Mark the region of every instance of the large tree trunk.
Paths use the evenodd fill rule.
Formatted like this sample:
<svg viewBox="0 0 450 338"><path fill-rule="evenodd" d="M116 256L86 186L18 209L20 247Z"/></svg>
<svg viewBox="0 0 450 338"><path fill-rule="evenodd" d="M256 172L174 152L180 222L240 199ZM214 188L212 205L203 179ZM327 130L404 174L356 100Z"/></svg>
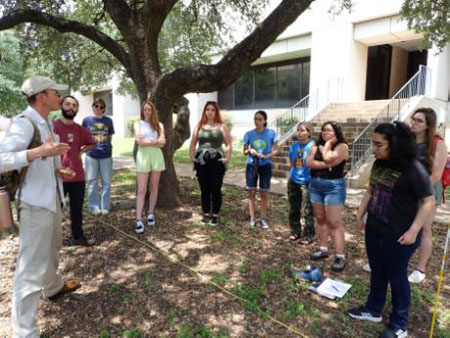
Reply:
<svg viewBox="0 0 450 338"><path fill-rule="evenodd" d="M190 136L189 121L189 115L188 102L185 98L181 98L176 105L170 105L164 104L156 99L157 106L162 107L163 108L158 108L160 117L164 127L166 140L166 144L162 149L166 166L166 170L162 173L159 186L158 200L157 205L164 208L173 208L178 207L180 203L179 196L179 183L177 177L173 160L173 156L177 149L179 149L184 142ZM173 124L173 113L177 113L177 122L174 129Z"/></svg>

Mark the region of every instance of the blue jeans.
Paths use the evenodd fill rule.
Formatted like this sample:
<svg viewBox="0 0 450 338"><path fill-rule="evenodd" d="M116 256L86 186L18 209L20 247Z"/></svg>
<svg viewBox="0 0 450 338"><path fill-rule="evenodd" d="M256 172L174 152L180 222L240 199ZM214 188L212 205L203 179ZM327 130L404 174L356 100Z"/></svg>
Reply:
<svg viewBox="0 0 450 338"><path fill-rule="evenodd" d="M100 159L89 157L91 156L86 156L85 162L86 170L86 176L88 195L88 201L89 207L91 211L96 207L102 210L110 210L110 188L112 177L112 157L108 158ZM99 200L98 189L98 178L99 174L101 179L101 204Z"/></svg>
<svg viewBox="0 0 450 338"><path fill-rule="evenodd" d="M407 318L410 306L410 287L407 270L409 261L412 255L420 244L421 234L418 235L415 243L411 245L402 245L398 243L396 238L392 238L382 234L367 224L365 234L367 255L371 269L371 279L370 292L366 304L366 309L376 316L381 316L382 311L385 303L388 283L391 285L392 303L392 312L390 316L390 328L407 330Z"/></svg>

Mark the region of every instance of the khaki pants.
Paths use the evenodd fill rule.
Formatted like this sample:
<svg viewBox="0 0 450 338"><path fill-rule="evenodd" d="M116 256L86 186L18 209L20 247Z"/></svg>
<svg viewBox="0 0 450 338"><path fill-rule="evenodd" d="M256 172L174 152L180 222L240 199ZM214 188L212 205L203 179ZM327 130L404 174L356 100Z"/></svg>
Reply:
<svg viewBox="0 0 450 338"><path fill-rule="evenodd" d="M19 250L16 267L16 276L14 286L12 302L12 325L15 338L32 338L40 336L35 317L41 293L45 297L49 297L55 294L62 288L63 282L60 276L56 273L59 262L59 253L62 243L61 215L59 199L57 203L58 207L56 214L46 209L31 206L25 203L21 202L19 233Z"/></svg>

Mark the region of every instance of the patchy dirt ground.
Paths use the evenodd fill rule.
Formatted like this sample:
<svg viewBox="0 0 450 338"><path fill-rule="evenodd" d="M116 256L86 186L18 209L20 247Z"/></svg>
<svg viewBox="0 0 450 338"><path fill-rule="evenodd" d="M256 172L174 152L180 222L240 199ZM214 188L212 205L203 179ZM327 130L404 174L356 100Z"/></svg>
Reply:
<svg viewBox="0 0 450 338"><path fill-rule="evenodd" d="M307 290L307 285L296 285L288 274L291 266L302 268L311 263L308 258L315 245L304 246L288 241L287 202L284 196L273 195L271 199L270 230L249 229L245 190L225 185L221 224L216 228L200 225L200 198L197 181L189 179L181 179L181 207L176 210L157 210L157 224L155 230L136 236L133 229L135 200L133 172L116 173L112 192L113 212L102 219L85 214L85 231L98 242L92 248L64 246L61 252L60 271L64 277L78 276L84 285L78 291L53 303L42 301L39 306L38 323L44 337L298 337L373 337L384 328L383 324L363 323L352 320L346 315L345 309L363 303L368 293L369 275L360 268L365 262L363 239L354 231L354 210L346 209L344 217L349 264L342 274L330 272L332 257L320 263L326 276L339 278L354 285L342 300L332 301L320 297ZM409 322L409 337L428 337L434 296L437 285L446 229L440 228L435 233L435 253L430 263L428 277L422 285L412 287L412 306ZM2 233L0 239L0 337L10 337L10 303L18 242L17 230ZM449 282L444 277L435 337L450 337ZM215 286L208 284L209 280L247 301L239 301ZM112 225L140 241L126 237L110 226ZM390 308L387 304L383 317L386 324ZM69 235L69 223L64 221L64 234Z"/></svg>

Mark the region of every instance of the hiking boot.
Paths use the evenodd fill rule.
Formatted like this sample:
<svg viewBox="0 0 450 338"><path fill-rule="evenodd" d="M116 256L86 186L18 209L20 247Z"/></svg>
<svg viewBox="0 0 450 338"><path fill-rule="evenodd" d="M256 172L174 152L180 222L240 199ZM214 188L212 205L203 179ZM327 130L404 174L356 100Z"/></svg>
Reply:
<svg viewBox="0 0 450 338"><path fill-rule="evenodd" d="M410 283L414 283L418 284L422 282L425 279L426 275L420 271L416 269L409 275L408 280Z"/></svg>
<svg viewBox="0 0 450 338"><path fill-rule="evenodd" d="M153 213L149 213L148 216L147 220L147 224L151 229L155 224L155 218Z"/></svg>
<svg viewBox="0 0 450 338"><path fill-rule="evenodd" d="M261 222L261 228L264 229L269 229L269 226L266 220L267 219L262 219Z"/></svg>
<svg viewBox="0 0 450 338"><path fill-rule="evenodd" d="M362 306L358 308L353 308L349 310L347 312L349 316L355 319L364 320L373 322L378 323L382 321L382 317L380 316L376 316L372 314L363 306Z"/></svg>
<svg viewBox="0 0 450 338"><path fill-rule="evenodd" d="M200 222L205 225L209 223L210 219L211 218L207 215L204 215Z"/></svg>
<svg viewBox="0 0 450 338"><path fill-rule="evenodd" d="M310 259L313 260L320 260L328 257L328 251L324 251L320 249L318 249L318 250L310 254Z"/></svg>
<svg viewBox="0 0 450 338"><path fill-rule="evenodd" d="M210 225L213 226L213 227L218 225L218 221L219 217L217 216L213 216L211 219Z"/></svg>
<svg viewBox="0 0 450 338"><path fill-rule="evenodd" d="M60 297L63 295L73 292L82 286L81 285L80 283L77 279L73 278L65 281L61 289L55 294L47 298L47 300L52 301L56 301Z"/></svg>
<svg viewBox="0 0 450 338"><path fill-rule="evenodd" d="M83 234L83 236L77 239L73 239L72 242L73 245L84 246L93 246L95 243L95 239L91 238L92 239L87 239Z"/></svg>
<svg viewBox="0 0 450 338"><path fill-rule="evenodd" d="M249 225L250 228L254 228L256 224L256 223L255 219L251 219Z"/></svg>
<svg viewBox="0 0 450 338"><path fill-rule="evenodd" d="M144 225L142 221L141 220L137 220L135 226L135 232L138 234L140 234L144 232Z"/></svg>
<svg viewBox="0 0 450 338"><path fill-rule="evenodd" d="M406 338L407 336L407 332L406 330L398 329L390 329L390 328L385 330L380 334L379 338Z"/></svg>
<svg viewBox="0 0 450 338"><path fill-rule="evenodd" d="M347 262L345 258L343 257L335 257L335 259L331 266L331 269L336 272L339 272L343 271L345 267Z"/></svg>

